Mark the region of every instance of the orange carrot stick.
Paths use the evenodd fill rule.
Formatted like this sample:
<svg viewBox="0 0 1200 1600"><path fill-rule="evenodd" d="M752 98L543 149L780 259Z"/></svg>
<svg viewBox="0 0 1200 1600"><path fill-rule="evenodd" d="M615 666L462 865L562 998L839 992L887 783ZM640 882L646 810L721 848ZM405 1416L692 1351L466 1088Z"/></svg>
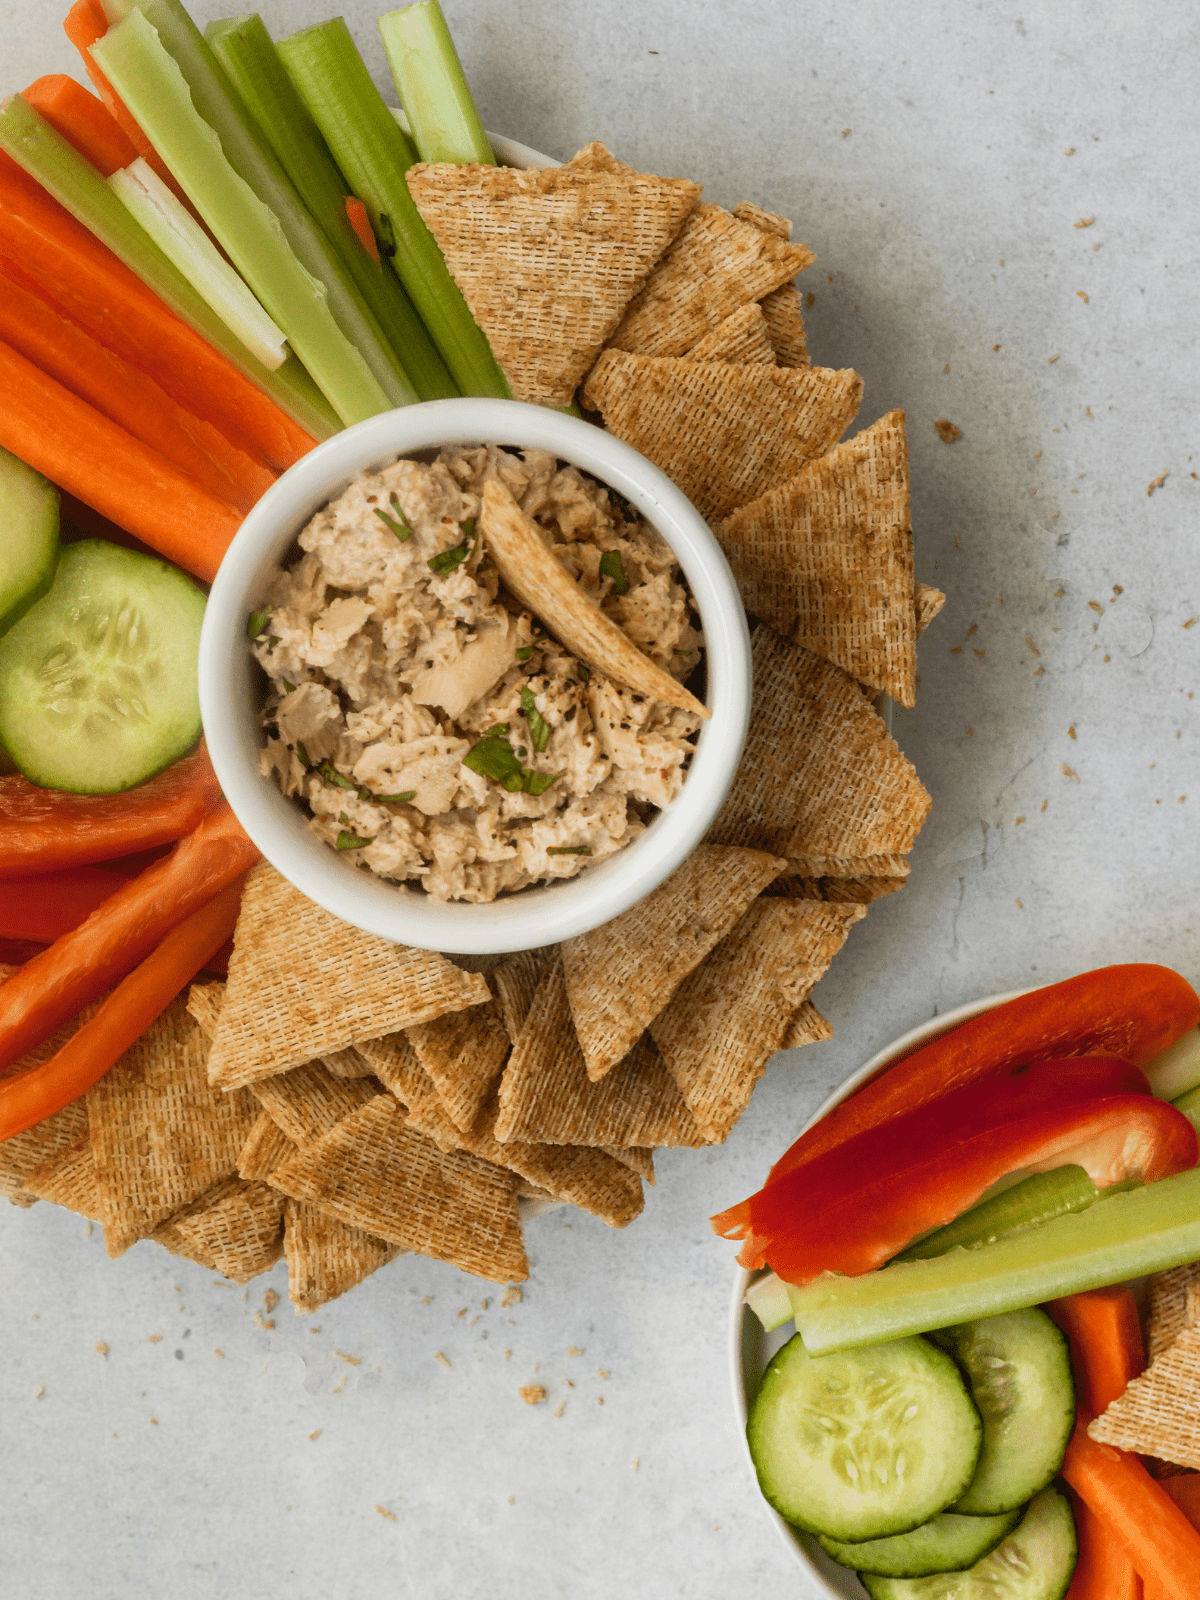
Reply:
<svg viewBox="0 0 1200 1600"><path fill-rule="evenodd" d="M149 375L186 410L216 426L230 443L276 471L282 471L314 447L315 441L224 357L170 311L146 285L4 153L0 152L0 257L7 258L6 275L48 303L106 347Z"/></svg>
<svg viewBox="0 0 1200 1600"><path fill-rule="evenodd" d="M1161 1480L1161 1486L1175 1503L1179 1506L1193 1526L1200 1529L1200 1473L1190 1472Z"/></svg>
<svg viewBox="0 0 1200 1600"><path fill-rule="evenodd" d="M352 227L360 242L377 266L381 264L377 240L371 225L366 207L362 200L355 196L347 196L345 200L345 210Z"/></svg>
<svg viewBox="0 0 1200 1600"><path fill-rule="evenodd" d="M83 1024L66 1044L46 1062L0 1084L0 1141L26 1130L72 1102L99 1080L160 1014L232 934L237 921L243 878L239 877L170 930L154 950L122 980L93 1017Z"/></svg>
<svg viewBox="0 0 1200 1600"><path fill-rule="evenodd" d="M240 523L241 515L232 505L206 491L159 455L40 371L10 346L0 342L0 445L144 541L161 554L206 581L211 581Z"/></svg>
<svg viewBox="0 0 1200 1600"><path fill-rule="evenodd" d="M250 868L259 855L224 800L171 853L122 886L78 927L61 937L0 986L0 1070L20 1058L141 962L169 931Z"/></svg>
<svg viewBox="0 0 1200 1600"><path fill-rule="evenodd" d="M1095 1515L1084 1501L1075 1496L1072 1504L1079 1546L1078 1561L1065 1600L1143 1600L1142 1581L1123 1544L1105 1521Z"/></svg>
<svg viewBox="0 0 1200 1600"><path fill-rule="evenodd" d="M214 496L247 513L275 480L274 474L229 443L215 427L194 417L167 395L150 377L100 344L7 276L0 260L0 337L45 373L157 453Z"/></svg>
<svg viewBox="0 0 1200 1600"><path fill-rule="evenodd" d="M1071 1296L1048 1303L1045 1309L1069 1340L1075 1381L1078 1410L1091 1421L1123 1393L1131 1380L1144 1370L1146 1363L1141 1327L1136 1303L1130 1290L1121 1286L1113 1286Z"/></svg>
<svg viewBox="0 0 1200 1600"><path fill-rule="evenodd" d="M102 101L64 73L42 76L23 91L22 96L45 120L106 178L136 160L138 151Z"/></svg>
<svg viewBox="0 0 1200 1600"><path fill-rule="evenodd" d="M1084 1418L1078 1422L1063 1464L1063 1476L1095 1515L1107 1524L1144 1580L1153 1581L1162 1600L1194 1600L1200 1592L1200 1534L1176 1503L1150 1475L1135 1456L1089 1439Z"/></svg>

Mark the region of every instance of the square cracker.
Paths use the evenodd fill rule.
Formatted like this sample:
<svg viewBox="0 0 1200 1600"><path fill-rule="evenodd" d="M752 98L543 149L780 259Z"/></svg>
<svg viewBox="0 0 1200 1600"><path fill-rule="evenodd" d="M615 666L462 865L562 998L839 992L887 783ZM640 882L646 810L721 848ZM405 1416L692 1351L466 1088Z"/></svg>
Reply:
<svg viewBox="0 0 1200 1600"><path fill-rule="evenodd" d="M104 1202L97 1178L95 1154L86 1132L71 1144L59 1149L42 1164L30 1173L26 1181L27 1192L35 1199L42 1199L69 1209L93 1221L104 1222Z"/></svg>
<svg viewBox="0 0 1200 1600"><path fill-rule="evenodd" d="M582 389L583 405L602 414L607 429L664 469L706 518L723 516L761 495L831 447L853 419L861 400L862 380L855 371L808 367L803 369L640 356L609 348L600 358Z"/></svg>
<svg viewBox="0 0 1200 1600"><path fill-rule="evenodd" d="M425 1097L437 1094L436 1086L422 1064L412 1044L404 1032L397 1032L376 1040L365 1041L359 1046L375 1075L403 1105L408 1106Z"/></svg>
<svg viewBox="0 0 1200 1600"><path fill-rule="evenodd" d="M1200 1324L1184 1327L1164 1353L1157 1357L1141 1376L1133 1378L1122 1395L1088 1426L1089 1437L1099 1442L1189 1468L1200 1469Z"/></svg>
<svg viewBox="0 0 1200 1600"><path fill-rule="evenodd" d="M250 1091L288 1139L297 1145L310 1143L327 1133L343 1118L367 1103L379 1092L373 1079L344 1080L333 1076L322 1061L314 1061L270 1078L257 1081L250 1086Z"/></svg>
<svg viewBox="0 0 1200 1600"><path fill-rule="evenodd" d="M643 1040L618 1066L597 1083L589 1077L572 1018L561 955L556 955L540 984L524 1030L501 1079L495 1134L497 1140L596 1146L697 1146L707 1142L650 1040Z"/></svg>
<svg viewBox="0 0 1200 1600"><path fill-rule="evenodd" d="M609 342L610 348L650 356L681 356L747 301L755 301L793 279L817 258L803 244L791 243L713 204L698 204L687 218L671 247L628 306Z"/></svg>
<svg viewBox="0 0 1200 1600"><path fill-rule="evenodd" d="M785 868L786 862L765 852L701 844L667 880L628 911L592 931L565 941L561 948L570 1008L590 1079L599 1080L631 1051L648 1024L662 1011L679 985L725 936L752 901ZM604 1142L653 1143L658 1141L613 1139Z"/></svg>
<svg viewBox="0 0 1200 1600"><path fill-rule="evenodd" d="M288 1265L289 1295L297 1314L310 1313L353 1288L400 1253L394 1245L329 1216L317 1206L290 1199L286 1201L284 1247Z"/></svg>
<svg viewBox="0 0 1200 1600"><path fill-rule="evenodd" d="M407 1036L421 1064L432 1081L451 1121L460 1129L470 1129L497 1080L510 1047L509 1033L494 1002L490 1002L407 1029Z"/></svg>
<svg viewBox="0 0 1200 1600"><path fill-rule="evenodd" d="M404 1249L449 1262L468 1272L499 1282L525 1279L528 1273L512 1175L465 1152L441 1152L426 1136L406 1127L406 1113L392 1094L382 1094L341 1122L323 1138L301 1150L272 1174L272 1184L293 1199L311 1202L332 1217Z"/></svg>
<svg viewBox="0 0 1200 1600"><path fill-rule="evenodd" d="M859 681L911 708L915 701L917 619L914 586L908 460L903 411L895 410L802 468L797 475L732 513L713 528L729 559L747 609L778 632L839 665Z"/></svg>
<svg viewBox="0 0 1200 1600"><path fill-rule="evenodd" d="M916 617L916 630L918 639L941 611L946 601L945 593L929 585L916 583L914 596Z"/></svg>
<svg viewBox="0 0 1200 1600"><path fill-rule="evenodd" d="M732 314L703 337L687 354L689 360L774 365L776 357L762 306L755 302L750 302Z"/></svg>
<svg viewBox="0 0 1200 1600"><path fill-rule="evenodd" d="M261 1111L238 1157L237 1172L244 1179L268 1180L272 1172L295 1152L296 1144L285 1135L267 1111Z"/></svg>
<svg viewBox="0 0 1200 1600"><path fill-rule="evenodd" d="M216 1271L239 1285L270 1269L283 1251L283 1196L261 1182L247 1182L237 1177L228 1177L154 1231L153 1238L170 1252Z"/></svg>
<svg viewBox="0 0 1200 1600"><path fill-rule="evenodd" d="M749 731L738 773L708 837L715 842L772 850L789 857L908 854L931 806L930 797L854 680L837 667L761 624L752 637L752 655L755 690Z"/></svg>
<svg viewBox="0 0 1200 1600"><path fill-rule="evenodd" d="M310 901L266 863L258 865L247 880L209 1063L210 1080L225 1089L265 1078L371 1038L487 1000L490 994L482 976L466 973L437 953L410 948L350 927Z"/></svg>
<svg viewBox="0 0 1200 1600"><path fill-rule="evenodd" d="M528 171L482 165L416 164L406 174L408 186L455 279L519 400L561 407L570 404L578 384L700 196L700 186L687 180L639 173L621 163L596 160Z"/></svg>
<svg viewBox="0 0 1200 1600"><path fill-rule="evenodd" d="M723 1141L744 1110L769 1058L781 1047L794 1015L843 944L852 925L866 913L860 906L828 906L819 902L759 899L747 910L709 957L679 986L669 1004L650 1025L650 1033L687 1104L705 1135L714 1142Z"/></svg>
<svg viewBox="0 0 1200 1600"><path fill-rule="evenodd" d="M103 1203L106 1250L114 1258L209 1189L220 1179L235 1174L238 1157L258 1112L253 1097L243 1092L225 1094L210 1086L206 1070L209 1043L181 999L176 999L87 1094L91 1137Z"/></svg>
<svg viewBox="0 0 1200 1600"><path fill-rule="evenodd" d="M799 1049L807 1045L828 1040L834 1036L834 1029L820 1014L811 1000L806 1000L795 1012L780 1043L779 1050Z"/></svg>
<svg viewBox="0 0 1200 1600"><path fill-rule="evenodd" d="M803 300L801 293L794 284L785 284L762 299L761 304L768 336L774 350L777 363L780 367L805 368L811 364L807 344L802 312Z"/></svg>

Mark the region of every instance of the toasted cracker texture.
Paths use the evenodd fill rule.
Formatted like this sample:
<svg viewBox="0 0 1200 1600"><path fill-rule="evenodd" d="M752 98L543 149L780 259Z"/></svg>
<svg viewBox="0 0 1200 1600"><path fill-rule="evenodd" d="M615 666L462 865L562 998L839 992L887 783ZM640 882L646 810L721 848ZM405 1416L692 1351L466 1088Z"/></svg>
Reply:
<svg viewBox="0 0 1200 1600"><path fill-rule="evenodd" d="M774 350L777 363L780 367L803 368L811 365L803 319L803 296L793 284L786 284L764 297L760 303L762 308L769 338Z"/></svg>
<svg viewBox="0 0 1200 1600"><path fill-rule="evenodd" d="M755 302L750 302L733 313L702 338L687 354L689 360L775 365L775 352L762 306Z"/></svg>
<svg viewBox="0 0 1200 1600"><path fill-rule="evenodd" d="M27 1192L35 1199L42 1199L69 1209L93 1221L105 1223L105 1204L98 1181L94 1149L85 1133L58 1151L30 1173L26 1181Z"/></svg>
<svg viewBox="0 0 1200 1600"><path fill-rule="evenodd" d="M340 1221L311 1204L290 1199L286 1201L284 1247L288 1265L289 1295L297 1314L310 1313L353 1288L399 1253L396 1246Z"/></svg>
<svg viewBox="0 0 1200 1600"><path fill-rule="evenodd" d="M916 616L916 630L918 639L941 611L946 601L945 593L928 585L916 583L914 597Z"/></svg>
<svg viewBox="0 0 1200 1600"><path fill-rule="evenodd" d="M791 241L793 224L789 219L779 214L770 212L753 202L743 200L730 208L733 216L763 232L785 241Z"/></svg>
<svg viewBox="0 0 1200 1600"><path fill-rule="evenodd" d="M793 1015L779 1045L780 1050L795 1049L833 1038L833 1027L823 1018L811 1000L806 1000Z"/></svg>
<svg viewBox="0 0 1200 1600"><path fill-rule="evenodd" d="M250 1091L288 1139L297 1144L310 1143L330 1130L340 1120L372 1099L379 1091L373 1079L344 1080L334 1077L322 1061L314 1061L268 1079L259 1080L250 1086Z"/></svg>
<svg viewBox="0 0 1200 1600"><path fill-rule="evenodd" d="M363 1041L360 1047L374 1074L401 1103L407 1106L429 1095L436 1095L436 1088L417 1055L416 1050L404 1032L397 1032L377 1040Z"/></svg>
<svg viewBox="0 0 1200 1600"><path fill-rule="evenodd" d="M242 1178L268 1180L275 1168L289 1158L296 1148L295 1143L285 1135L273 1118L264 1109L257 1118L237 1159L237 1172Z"/></svg>
<svg viewBox="0 0 1200 1600"><path fill-rule="evenodd" d="M1149 1311L1147 1325L1147 1359L1152 1363L1168 1350L1182 1331L1196 1319L1191 1299L1192 1290L1200 1288L1200 1263L1192 1263L1151 1275L1148 1285Z"/></svg>
<svg viewBox="0 0 1200 1600"><path fill-rule="evenodd" d="M406 1034L421 1064L434 1085L449 1118L459 1129L470 1129L498 1078L512 1041L496 1004L491 1002L408 1029Z"/></svg>
<svg viewBox="0 0 1200 1600"><path fill-rule="evenodd" d="M547 956L543 949L516 953L505 957L490 976L497 1003L511 1042L515 1043L523 1027L538 984L545 967Z"/></svg>
<svg viewBox="0 0 1200 1600"><path fill-rule="evenodd" d="M0 1193L22 1208L35 1204L38 1196L26 1186L28 1178L44 1164L78 1144L88 1134L87 1099L82 1096L32 1127L0 1142ZM99 1008L105 996L85 1009L41 1044L0 1072L0 1081L11 1079L48 1061ZM0 963L0 984L18 969Z"/></svg>
<svg viewBox="0 0 1200 1600"><path fill-rule="evenodd" d="M1087 1427L1090 1437L1098 1442L1158 1458L1181 1466L1200 1469L1200 1324L1184 1327L1164 1353L1156 1358L1141 1376L1133 1378L1123 1394Z"/></svg>
<svg viewBox="0 0 1200 1600"><path fill-rule="evenodd" d="M247 1182L235 1176L226 1179L157 1229L152 1237L175 1255L182 1256L218 1272L235 1283L242 1284L270 1269L283 1253L283 1197L263 1182Z"/></svg>

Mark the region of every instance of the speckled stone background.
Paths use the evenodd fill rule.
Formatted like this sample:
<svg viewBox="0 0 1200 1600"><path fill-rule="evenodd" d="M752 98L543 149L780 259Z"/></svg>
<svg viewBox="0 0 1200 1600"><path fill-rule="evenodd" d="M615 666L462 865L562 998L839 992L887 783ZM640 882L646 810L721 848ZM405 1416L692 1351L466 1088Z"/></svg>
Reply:
<svg viewBox="0 0 1200 1600"><path fill-rule="evenodd" d="M836 1039L776 1061L724 1149L664 1154L643 1216L624 1234L558 1211L530 1225L533 1274L519 1305L441 1265L404 1257L347 1298L304 1320L286 1304L256 1321L267 1284L286 1295L282 1266L243 1295L145 1242L110 1264L97 1231L48 1205L0 1214L0 1422L6 1485L0 1592L25 1600L239 1600L273 1590L298 1600L488 1595L490 1600L806 1594L806 1582L765 1520L733 1423L725 1345L732 1249L708 1234L707 1213L742 1196L830 1088L897 1033L969 998L1131 958L1164 961L1197 980L1200 681L1200 519L1194 79L1200 20L1186 0L991 0L986 4L735 0L452 0L446 8L488 126L561 158L594 137L640 168L701 179L711 200L751 199L790 216L819 259L804 276L813 359L864 373L863 425L897 404L909 413L918 576L949 591L947 608L922 645L919 708L896 714L895 733L935 797L907 889L874 906L815 995ZM78 65L59 28L66 0L21 0L3 13L2 90ZM381 86L387 77L371 7L355 2L347 16ZM327 15L307 0L263 10L277 35ZM549 1402L527 1408L517 1390L545 1383ZM933 431L939 417L963 430L950 446Z"/></svg>

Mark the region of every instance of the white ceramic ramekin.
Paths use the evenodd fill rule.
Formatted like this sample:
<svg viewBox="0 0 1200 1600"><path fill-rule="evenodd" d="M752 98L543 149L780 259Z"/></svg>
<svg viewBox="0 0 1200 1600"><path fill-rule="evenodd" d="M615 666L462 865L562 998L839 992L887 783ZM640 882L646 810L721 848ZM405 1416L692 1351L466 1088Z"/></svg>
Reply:
<svg viewBox="0 0 1200 1600"><path fill-rule="evenodd" d="M729 1318L729 1359L735 1412L745 1451L745 1462L753 1479L754 1469L745 1440L747 1417L769 1360L796 1331L791 1321L768 1334L745 1304L745 1293L753 1281L764 1274L739 1271L735 1280ZM1026 991L1020 990L982 998L929 1020L888 1045L851 1076L824 1103L805 1126L809 1128L889 1066L951 1030ZM802 1594L827 1600L866 1600L866 1591L853 1573L833 1562L811 1537L792 1526L763 1499L762 1509L775 1526L805 1575Z"/></svg>
<svg viewBox="0 0 1200 1600"><path fill-rule="evenodd" d="M211 592L200 644L199 675L201 710L213 766L236 816L265 857L299 889L336 916L367 931L418 947L468 954L499 953L546 945L592 929L633 906L678 867L707 831L733 779L741 754L750 711L751 665L745 613L725 556L699 513L666 475L627 445L588 422L551 409L504 400L454 399L415 405L368 419L321 444L286 472L248 514L223 560ZM631 845L572 879L527 889L482 906L432 900L421 889L378 879L340 857L311 831L300 808L257 770L263 681L246 639L246 618L262 601L270 572L287 559L302 526L359 473L419 451L480 440L547 450L591 473L631 501L672 546L691 590L705 633L710 720L703 725L682 792Z"/></svg>

